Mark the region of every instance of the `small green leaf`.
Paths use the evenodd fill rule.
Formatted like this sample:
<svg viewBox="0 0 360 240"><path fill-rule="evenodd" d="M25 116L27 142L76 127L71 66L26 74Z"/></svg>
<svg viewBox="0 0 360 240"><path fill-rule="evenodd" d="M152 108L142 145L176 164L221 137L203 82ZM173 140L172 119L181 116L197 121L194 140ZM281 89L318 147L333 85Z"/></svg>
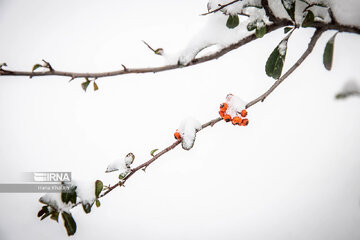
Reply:
<svg viewBox="0 0 360 240"><path fill-rule="evenodd" d="M266 26L265 24L263 25L259 26L261 27L256 28L256 34L257 38L262 38L266 33Z"/></svg>
<svg viewBox="0 0 360 240"><path fill-rule="evenodd" d="M101 205L99 200L96 200L96 207L100 207L100 205Z"/></svg>
<svg viewBox="0 0 360 240"><path fill-rule="evenodd" d="M305 27L311 27L314 21L315 17L312 11L308 10L302 23L302 26Z"/></svg>
<svg viewBox="0 0 360 240"><path fill-rule="evenodd" d="M81 84L83 90L86 92L87 89L90 83L91 82L87 79L89 78L85 78L86 81Z"/></svg>
<svg viewBox="0 0 360 240"><path fill-rule="evenodd" d="M325 50L324 48L323 59L323 63L326 69L330 71L332 67L333 58L334 44L335 38L337 34L336 32L329 40L326 45Z"/></svg>
<svg viewBox="0 0 360 240"><path fill-rule="evenodd" d="M267 75L275 79L279 79L281 75L286 55L287 47L287 42L288 40L286 36L285 40L284 38L280 43L273 51L270 55L266 63L265 70Z"/></svg>
<svg viewBox="0 0 360 240"><path fill-rule="evenodd" d="M32 73L33 72L40 67L42 67L42 65L40 64L35 64L32 69Z"/></svg>
<svg viewBox="0 0 360 240"><path fill-rule="evenodd" d="M94 91L97 91L99 89L98 86L95 81L93 83Z"/></svg>
<svg viewBox="0 0 360 240"><path fill-rule="evenodd" d="M160 149L153 149L150 153L151 156L154 156L154 153Z"/></svg>
<svg viewBox="0 0 360 240"><path fill-rule="evenodd" d="M61 198L64 203L68 204L70 202L74 204L76 203L76 196L77 198L76 189L78 187L74 186L70 186L69 190L65 190L61 192Z"/></svg>
<svg viewBox="0 0 360 240"><path fill-rule="evenodd" d="M86 214L87 212L87 214L91 212L91 207L90 203L85 203L87 204L82 204L83 209Z"/></svg>
<svg viewBox="0 0 360 240"><path fill-rule="evenodd" d="M295 21L295 2L297 1L293 0L281 0L283 6L292 20Z"/></svg>
<svg viewBox="0 0 360 240"><path fill-rule="evenodd" d="M100 194L103 189L103 185L102 181L98 180L96 180L95 185L95 196L98 198Z"/></svg>
<svg viewBox="0 0 360 240"><path fill-rule="evenodd" d="M64 221L64 225L67 231L68 236L74 235L76 231L76 223L71 214L70 214L66 212L62 212L62 214L61 214Z"/></svg>
<svg viewBox="0 0 360 240"><path fill-rule="evenodd" d="M257 23L256 25L257 20L256 20L252 22L250 22L247 26L247 30L250 31L251 31L257 28Z"/></svg>
<svg viewBox="0 0 360 240"><path fill-rule="evenodd" d="M48 212L44 214L40 219L41 220L45 219L47 217L52 213Z"/></svg>
<svg viewBox="0 0 360 240"><path fill-rule="evenodd" d="M120 173L118 177L120 180L124 179L126 177L127 173L125 172L121 173Z"/></svg>
<svg viewBox="0 0 360 240"><path fill-rule="evenodd" d="M58 222L59 212L58 211L54 211L54 213L53 211L50 218L55 221Z"/></svg>
<svg viewBox="0 0 360 240"><path fill-rule="evenodd" d="M226 23L226 26L231 29L232 29L238 26L239 24L239 19L238 15L229 15L228 19Z"/></svg>
<svg viewBox="0 0 360 240"><path fill-rule="evenodd" d="M49 212L48 210L48 206L43 206L41 210L38 212L37 217L40 217L45 214Z"/></svg>
<svg viewBox="0 0 360 240"><path fill-rule="evenodd" d="M294 28L291 27L285 27L284 30L284 34L288 33L288 32Z"/></svg>

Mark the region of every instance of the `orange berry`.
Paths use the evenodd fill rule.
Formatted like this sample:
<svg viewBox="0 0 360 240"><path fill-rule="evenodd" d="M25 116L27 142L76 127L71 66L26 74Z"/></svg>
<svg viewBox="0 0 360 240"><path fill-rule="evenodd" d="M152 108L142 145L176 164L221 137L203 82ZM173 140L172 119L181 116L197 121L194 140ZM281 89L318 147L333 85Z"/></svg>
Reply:
<svg viewBox="0 0 360 240"><path fill-rule="evenodd" d="M228 106L227 103L224 103L220 104L220 111L226 112L224 111L226 111Z"/></svg>
<svg viewBox="0 0 360 240"><path fill-rule="evenodd" d="M227 122L231 121L231 116L229 115L225 115L223 119Z"/></svg>
<svg viewBox="0 0 360 240"><path fill-rule="evenodd" d="M236 116L232 119L232 124L235 125L237 125L241 123L242 121L242 119L240 117Z"/></svg>
<svg viewBox="0 0 360 240"><path fill-rule="evenodd" d="M225 114L225 112L223 111L219 111L219 114L221 118L224 118Z"/></svg>
<svg viewBox="0 0 360 240"><path fill-rule="evenodd" d="M245 109L241 111L241 115L242 117L246 117L247 115L247 111Z"/></svg>
<svg viewBox="0 0 360 240"><path fill-rule="evenodd" d="M249 122L249 120L245 118L244 118L241 123L242 126L247 126Z"/></svg>
<svg viewBox="0 0 360 240"><path fill-rule="evenodd" d="M181 138L181 136L179 132L177 130L174 134L175 139L180 140Z"/></svg>

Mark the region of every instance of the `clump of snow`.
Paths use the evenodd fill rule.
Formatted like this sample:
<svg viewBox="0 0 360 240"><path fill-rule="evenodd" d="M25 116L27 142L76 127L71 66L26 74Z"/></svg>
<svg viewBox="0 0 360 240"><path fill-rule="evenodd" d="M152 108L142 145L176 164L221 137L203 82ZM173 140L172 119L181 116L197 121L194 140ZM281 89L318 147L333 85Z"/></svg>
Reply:
<svg viewBox="0 0 360 240"><path fill-rule="evenodd" d="M77 186L76 190L77 196L83 204L85 204L90 203L88 204L92 205L96 199L95 192L95 182L93 181L82 181L78 180L80 181L73 181L72 183Z"/></svg>
<svg viewBox="0 0 360 240"><path fill-rule="evenodd" d="M245 8L243 7L250 4L253 5L260 5L261 1L257 0L244 0L230 5L215 13L206 16L207 22L203 28L199 30L186 47L178 56L178 63L184 65L188 64L203 50L212 46L217 46L221 49L230 45L253 33L248 31L247 28L248 23L257 19L261 22L262 19L266 24L268 20L263 9L259 9L254 7L249 7ZM232 30L225 26L230 13L233 15L238 13L245 13L251 17L239 16L240 24ZM223 5L230 2L227 0L210 0L208 4L210 11L219 7L219 3ZM214 52L209 52L210 54Z"/></svg>
<svg viewBox="0 0 360 240"><path fill-rule="evenodd" d="M131 164L133 163L135 157L132 153L128 153L124 159L116 159L109 164L105 172L107 173L115 171L120 171L120 174L125 174L129 173L131 168Z"/></svg>
<svg viewBox="0 0 360 240"><path fill-rule="evenodd" d="M285 56L286 55L287 45L287 41L288 43L287 39L283 39L285 40L282 40L278 46L278 49L281 56Z"/></svg>
<svg viewBox="0 0 360 240"><path fill-rule="evenodd" d="M202 126L200 122L197 120L191 117L184 119L180 124L178 131L180 134L182 138L182 148L186 150L190 150L193 146L195 141L197 131L201 130Z"/></svg>
<svg viewBox="0 0 360 240"><path fill-rule="evenodd" d="M226 102L228 105L226 112L226 114L230 115L233 119L236 115L237 117L241 111L246 108L246 105L247 103L239 97L232 94L228 94L226 98Z"/></svg>
<svg viewBox="0 0 360 240"><path fill-rule="evenodd" d="M64 211L70 213L70 210L74 204L73 204L70 202L67 204L62 201L61 197L61 193L48 193L44 195L39 199L40 202L48 205L52 207L60 212Z"/></svg>

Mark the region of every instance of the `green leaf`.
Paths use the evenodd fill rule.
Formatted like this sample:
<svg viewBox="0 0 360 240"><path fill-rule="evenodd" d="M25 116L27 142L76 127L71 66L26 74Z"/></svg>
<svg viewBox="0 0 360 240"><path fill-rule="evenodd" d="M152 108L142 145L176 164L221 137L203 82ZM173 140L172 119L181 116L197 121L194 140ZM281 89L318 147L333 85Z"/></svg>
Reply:
<svg viewBox="0 0 360 240"><path fill-rule="evenodd" d="M70 186L69 190L66 190L62 191L61 196L62 201L67 204L68 203L70 202L74 204L76 203L76 196L77 198L76 189L78 187L74 186Z"/></svg>
<svg viewBox="0 0 360 240"><path fill-rule="evenodd" d="M256 28L256 34L257 38L262 38L266 33L266 26L265 24L263 25L259 26L261 27Z"/></svg>
<svg viewBox="0 0 360 240"><path fill-rule="evenodd" d="M295 2L297 1L293 0L281 0L283 6L292 20L295 21Z"/></svg>
<svg viewBox="0 0 360 240"><path fill-rule="evenodd" d="M238 15L229 15L228 19L226 23L226 26L231 29L232 29L238 26L239 24L239 19Z"/></svg>
<svg viewBox="0 0 360 240"><path fill-rule="evenodd" d="M87 214L91 212L91 207L90 203L85 203L87 204L82 204L83 209L86 214L87 212Z"/></svg>
<svg viewBox="0 0 360 240"><path fill-rule="evenodd" d="M74 235L76 231L76 223L71 214L70 214L66 212L62 212L62 214L61 214L64 221L64 225L67 231L68 236Z"/></svg>
<svg viewBox="0 0 360 240"><path fill-rule="evenodd" d="M41 220L45 219L47 217L52 213L48 212L44 214L40 219Z"/></svg>
<svg viewBox="0 0 360 240"><path fill-rule="evenodd" d="M94 91L97 91L99 89L98 86L95 81L93 83Z"/></svg>
<svg viewBox="0 0 360 240"><path fill-rule="evenodd" d="M101 205L99 200L96 200L95 204L96 202L96 207L100 207L100 205Z"/></svg>
<svg viewBox="0 0 360 240"><path fill-rule="evenodd" d="M251 31L257 28L257 23L256 25L257 21L256 19L255 21L248 23L247 28L248 31Z"/></svg>
<svg viewBox="0 0 360 240"><path fill-rule="evenodd" d="M267 75L275 79L279 79L281 75L286 55L287 47L288 35L287 37L280 42L280 43L273 51L270 55L266 63L265 70Z"/></svg>
<svg viewBox="0 0 360 240"><path fill-rule="evenodd" d="M40 64L35 64L32 69L32 73L33 72L40 67L42 67L42 65Z"/></svg>
<svg viewBox="0 0 360 240"><path fill-rule="evenodd" d="M336 32L329 40L326 45L325 50L324 48L323 59L323 63L326 69L330 71L332 67L333 57L334 44L335 38L337 34Z"/></svg>
<svg viewBox="0 0 360 240"><path fill-rule="evenodd" d="M86 92L87 89L90 83L91 82L87 79L89 78L85 78L86 81L81 84L83 90Z"/></svg>
<svg viewBox="0 0 360 240"><path fill-rule="evenodd" d="M120 173L118 177L120 180L124 179L126 177L127 173L125 172L121 173Z"/></svg>
<svg viewBox="0 0 360 240"><path fill-rule="evenodd" d="M55 221L58 222L59 212L58 211L54 211L54 213L53 211L50 218Z"/></svg>
<svg viewBox="0 0 360 240"><path fill-rule="evenodd" d="M290 27L285 27L284 30L285 35L287 33L294 28Z"/></svg>
<svg viewBox="0 0 360 240"><path fill-rule="evenodd" d="M98 180L96 180L95 185L95 196L98 198L100 194L103 189L103 185L102 181Z"/></svg>
<svg viewBox="0 0 360 240"><path fill-rule="evenodd" d="M154 157L154 153L160 149L153 149L150 153L150 155Z"/></svg>
<svg viewBox="0 0 360 240"><path fill-rule="evenodd" d="M43 206L41 210L38 212L37 217L40 217L45 214L49 212L48 207L49 206Z"/></svg>
<svg viewBox="0 0 360 240"><path fill-rule="evenodd" d="M308 10L302 23L302 26L305 27L311 27L314 21L315 17L312 11Z"/></svg>

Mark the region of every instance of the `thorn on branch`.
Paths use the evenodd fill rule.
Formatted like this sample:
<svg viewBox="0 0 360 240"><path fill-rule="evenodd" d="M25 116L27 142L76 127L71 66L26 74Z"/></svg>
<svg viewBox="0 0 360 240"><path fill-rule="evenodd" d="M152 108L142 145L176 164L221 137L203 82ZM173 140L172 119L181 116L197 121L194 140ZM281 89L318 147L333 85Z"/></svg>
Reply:
<svg viewBox="0 0 360 240"><path fill-rule="evenodd" d="M123 68L123 69L126 73L128 70L124 64L121 64Z"/></svg>
<svg viewBox="0 0 360 240"><path fill-rule="evenodd" d="M41 60L43 61L45 65L42 67L45 67L49 69L49 71L53 72L54 70L50 63L46 61L43 59Z"/></svg>

